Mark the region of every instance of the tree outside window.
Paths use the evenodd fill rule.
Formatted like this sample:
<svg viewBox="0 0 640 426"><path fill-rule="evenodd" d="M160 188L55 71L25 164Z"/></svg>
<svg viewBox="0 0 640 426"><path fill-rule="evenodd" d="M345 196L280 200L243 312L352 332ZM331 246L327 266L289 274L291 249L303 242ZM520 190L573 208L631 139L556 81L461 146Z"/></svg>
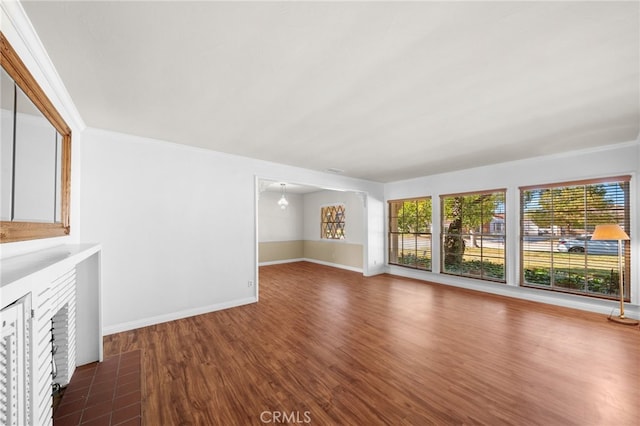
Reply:
<svg viewBox="0 0 640 426"><path fill-rule="evenodd" d="M619 298L617 251L618 241L591 241L590 237L596 225L618 223L630 236L629 176L622 177L520 188L521 192L521 237L522 285L558 291L615 299ZM629 241L623 241L623 252L624 258L623 273L625 297L629 301L631 245Z"/></svg>
<svg viewBox="0 0 640 426"><path fill-rule="evenodd" d="M389 263L402 266L431 271L431 261L432 241L431 230L432 206L430 197L389 201Z"/></svg>
<svg viewBox="0 0 640 426"><path fill-rule="evenodd" d="M442 273L464 276L499 282L506 282L505 275L505 194L506 190L494 190L485 192L445 195L441 196L442 216Z"/></svg>

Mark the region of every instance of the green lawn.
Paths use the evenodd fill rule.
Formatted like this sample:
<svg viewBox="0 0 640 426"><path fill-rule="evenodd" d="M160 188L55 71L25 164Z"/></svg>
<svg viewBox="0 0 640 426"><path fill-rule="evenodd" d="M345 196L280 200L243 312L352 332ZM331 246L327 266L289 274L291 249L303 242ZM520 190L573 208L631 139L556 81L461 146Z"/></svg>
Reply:
<svg viewBox="0 0 640 426"><path fill-rule="evenodd" d="M553 255L553 261L558 265L576 265L584 267L584 263L585 255L581 253L568 253L536 251L524 251L523 258L525 264L525 268L549 268ZM479 259L481 255L488 261L497 264L504 265L504 252L502 249L488 248L481 249L476 247L467 247L465 250L464 261L470 261ZM618 270L617 256L605 255L588 255L588 265L597 265L597 267L593 266L588 269L593 271L604 270ZM421 250L404 250L404 256L410 258L429 258L429 253L425 253Z"/></svg>
<svg viewBox="0 0 640 426"><path fill-rule="evenodd" d="M582 253L570 253L531 251L525 251L523 259L527 267L548 267L551 262L551 258L553 254L554 263L565 265L584 265L585 255ZM617 257L609 255L588 255L588 264L593 265L599 265L596 269L600 270L604 269L608 270L612 269L617 270L618 266Z"/></svg>
<svg viewBox="0 0 640 426"><path fill-rule="evenodd" d="M537 251L524 251L522 255L525 281L530 284L545 286L552 286L573 290L612 295L618 293L618 271L617 257L609 255L590 255L586 258L584 253L568 253ZM463 264L458 267L448 267L446 272L495 280L504 280L504 249L488 248L466 247ZM397 263L416 267L420 269L431 269L431 263L430 252L405 250L403 256L399 256ZM554 265L553 274L551 269L552 259Z"/></svg>

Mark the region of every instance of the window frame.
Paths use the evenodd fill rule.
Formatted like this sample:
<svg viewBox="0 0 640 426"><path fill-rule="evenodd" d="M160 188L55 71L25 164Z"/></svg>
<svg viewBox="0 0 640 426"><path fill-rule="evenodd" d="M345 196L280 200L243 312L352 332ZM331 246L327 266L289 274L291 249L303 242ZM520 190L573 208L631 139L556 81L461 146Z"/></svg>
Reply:
<svg viewBox="0 0 640 426"><path fill-rule="evenodd" d="M323 206L321 206L320 219L320 238L330 240L346 240L346 204L341 203ZM332 213L328 216L332 218L335 216L336 220L326 220L328 210L335 210L335 215ZM341 236L337 234L341 232ZM335 228L332 231L331 228Z"/></svg>
<svg viewBox="0 0 640 426"><path fill-rule="evenodd" d="M388 227L387 240L388 244L387 255L387 263L391 265L431 272L433 268L433 235L432 231L433 221L433 196L418 197L402 199L388 200ZM425 232L420 232L419 228L414 232L407 232L393 231L394 226L393 223L394 218L399 218L392 213L393 203L421 202L419 201L429 201L431 213L428 217L424 216L428 220L425 224ZM393 235L403 236L408 234L414 236L414 248L415 254L419 252L418 237L422 235L428 235L429 245L428 243L429 258L428 266L426 266L426 260L424 261L425 267L419 267L420 262L417 254L415 256L415 262L412 264L408 263L392 262L392 257L401 258L398 255L392 256L392 249L395 245L392 242ZM416 222L420 216L416 207ZM405 244L403 238L402 247L404 249ZM422 249L425 253L427 251Z"/></svg>
<svg viewBox="0 0 640 426"><path fill-rule="evenodd" d="M623 218L623 229L631 238L631 202L630 198L631 182L632 175L617 176L549 183L537 185L531 185L519 187L520 214L520 245L520 265L519 286L527 288L532 288L561 293L565 293L607 300L619 300L620 294L608 294L597 292L590 292L586 289L579 290L555 285L554 256L556 243L553 242L554 229L557 225L551 222L551 261L549 275L550 285L532 283L527 281L527 268L525 256L525 236L529 235L527 226L525 226L526 214L525 192L536 190L549 190L601 184L607 184L626 183L626 189L621 189L624 195ZM631 296L631 240L622 241L624 253L623 258L623 267L624 301L630 302ZM585 259L584 276L586 281L585 286L589 285L588 249L584 253ZM585 222L585 228L580 228L585 234L589 234L590 225L586 219L589 211L588 204L584 206ZM618 281L615 279L615 283L611 282L609 287L614 290L618 289ZM563 237L567 239L581 240L581 235L571 238ZM605 211L615 212L617 209L609 209ZM617 266L617 253L615 258ZM591 256L599 256L592 253Z"/></svg>
<svg viewBox="0 0 640 426"><path fill-rule="evenodd" d="M505 284L507 283L507 231L506 227L507 219L507 188L498 188L496 189L473 191L460 193L440 194L440 273L447 275L476 279L487 282ZM479 238L481 242L479 260L481 265L479 274L475 273L457 273L447 270L445 263L446 257L445 243L447 236L456 234L448 234L448 225L445 227L446 203L446 199L450 198L474 196L492 195L493 194L502 194L503 214L503 219L502 233L490 232L483 232L483 227L488 224L490 226L491 221L477 225L481 228L479 233L466 232L462 232L458 235L464 239L465 235L473 240ZM502 241L502 257L484 255L485 249L483 242L485 238L494 238L498 235ZM501 259L502 265L502 277L496 277L489 274L485 271L485 259ZM496 212L493 209L490 213L492 218Z"/></svg>

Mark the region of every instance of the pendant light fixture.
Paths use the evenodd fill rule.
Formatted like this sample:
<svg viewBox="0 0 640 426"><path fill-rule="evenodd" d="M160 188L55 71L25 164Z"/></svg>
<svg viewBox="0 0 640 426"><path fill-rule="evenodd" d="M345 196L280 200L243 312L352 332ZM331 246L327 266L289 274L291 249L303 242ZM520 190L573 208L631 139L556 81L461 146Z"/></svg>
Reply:
<svg viewBox="0 0 640 426"><path fill-rule="evenodd" d="M286 209L289 204L288 200L286 198L285 194L286 192L285 183L281 183L281 197L278 202L278 204L282 210Z"/></svg>

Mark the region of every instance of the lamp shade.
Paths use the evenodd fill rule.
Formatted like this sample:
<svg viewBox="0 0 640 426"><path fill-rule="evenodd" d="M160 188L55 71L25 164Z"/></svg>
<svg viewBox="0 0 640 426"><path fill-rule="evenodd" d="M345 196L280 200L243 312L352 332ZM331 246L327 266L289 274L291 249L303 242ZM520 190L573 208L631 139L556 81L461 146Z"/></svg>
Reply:
<svg viewBox="0 0 640 426"><path fill-rule="evenodd" d="M591 240L629 240L630 238L626 233L619 225L615 224L603 224L601 225L597 225L592 235Z"/></svg>

